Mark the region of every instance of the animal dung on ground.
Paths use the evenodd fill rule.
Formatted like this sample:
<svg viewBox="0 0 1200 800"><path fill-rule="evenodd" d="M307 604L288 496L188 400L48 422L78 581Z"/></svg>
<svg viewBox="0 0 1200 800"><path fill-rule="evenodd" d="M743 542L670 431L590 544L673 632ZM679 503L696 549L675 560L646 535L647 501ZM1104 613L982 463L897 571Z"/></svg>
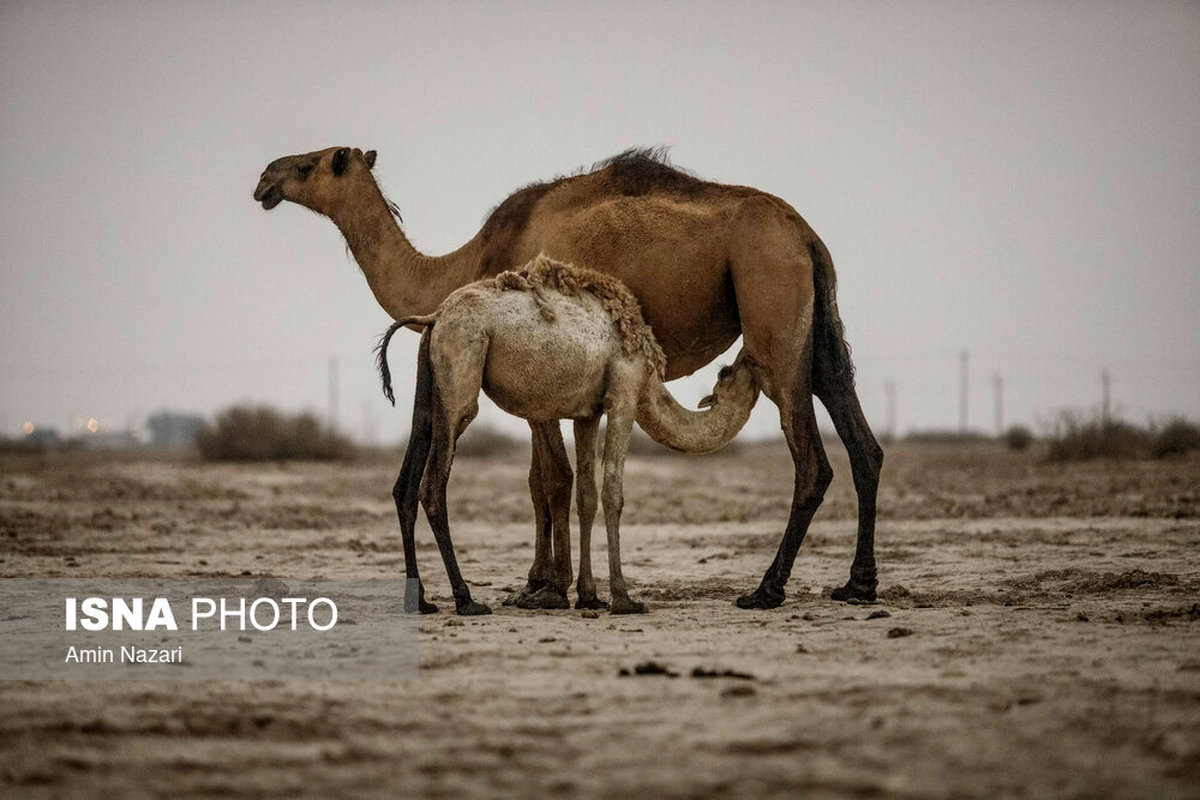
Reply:
<svg viewBox="0 0 1200 800"><path fill-rule="evenodd" d="M890 617L890 613L886 610L880 609L869 614L866 618L867 620L871 620Z"/></svg>
<svg viewBox="0 0 1200 800"><path fill-rule="evenodd" d="M897 627L889 629L886 636L890 639L907 637L913 635L914 631L912 629L904 627Z"/></svg>
<svg viewBox="0 0 1200 800"><path fill-rule="evenodd" d="M664 675L673 678L679 677L679 673L670 669L666 666L650 660L634 665L632 672L626 668L620 668L618 675L622 677L627 677L631 675L640 676Z"/></svg>
<svg viewBox="0 0 1200 800"><path fill-rule="evenodd" d="M731 678L745 680L756 680L755 676L751 674L730 669L720 670L709 670L699 667L692 669L691 678Z"/></svg>

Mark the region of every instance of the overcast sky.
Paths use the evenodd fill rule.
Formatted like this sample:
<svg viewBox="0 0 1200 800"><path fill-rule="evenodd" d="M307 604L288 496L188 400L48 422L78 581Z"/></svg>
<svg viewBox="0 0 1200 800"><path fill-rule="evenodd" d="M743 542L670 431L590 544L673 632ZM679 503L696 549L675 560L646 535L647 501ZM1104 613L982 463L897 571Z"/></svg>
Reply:
<svg viewBox="0 0 1200 800"><path fill-rule="evenodd" d="M521 185L567 173L635 145L670 145L672 162L708 179L756 186L791 202L829 246L839 274L839 302L858 369L860 397L877 433L888 425L885 385L894 380L898 430L958 426L959 353L969 351L971 427L994 430L993 376L1003 376L1004 422L1040 425L1061 408L1090 408L1100 402L1102 369L1111 371L1113 404L1134 422L1175 413L1200 416L1200 4L1149 2L278 3L6 2L0 11L0 431L14 436L26 421L67 430L77 419L124 427L162 408L208 414L241 400L328 413L330 361L338 360L337 416L346 431L394 441L406 432L410 407L403 387L392 410L378 392L370 348L387 323L332 223L289 203L265 213L250 197L262 169L279 156L339 145L378 149L377 177L403 214L407 235L425 253L442 254L470 239L491 207ZM716 367L670 385L685 402L706 394ZM394 367L410 386L416 335L406 334ZM777 432L775 408L764 401L751 421L753 435Z"/></svg>

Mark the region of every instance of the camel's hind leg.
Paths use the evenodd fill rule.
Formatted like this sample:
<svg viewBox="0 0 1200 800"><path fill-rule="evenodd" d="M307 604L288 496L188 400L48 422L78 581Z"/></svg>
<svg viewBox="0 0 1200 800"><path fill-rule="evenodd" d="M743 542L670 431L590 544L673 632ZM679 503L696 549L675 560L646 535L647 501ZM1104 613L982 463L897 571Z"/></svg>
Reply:
<svg viewBox="0 0 1200 800"><path fill-rule="evenodd" d="M876 440L863 413L852 381L840 381L831 385L824 385L819 368L817 374L818 385L817 394L828 411L839 435L849 454L858 503L858 524L855 554L849 581L832 592L832 599L872 601L876 599L877 577L874 547L877 490L883 461L883 451Z"/></svg>
<svg viewBox="0 0 1200 800"><path fill-rule="evenodd" d="M458 615L491 614L491 608L472 600L468 587L459 570L448 525L446 494L457 439L478 412L478 395L481 389L485 344L460 342L446 348L454 357L444 357L433 346L432 437L421 501L432 529L450 581Z"/></svg>
<svg viewBox="0 0 1200 800"><path fill-rule="evenodd" d="M742 227L731 254L730 267L743 333L745 350L761 368L760 382L766 395L778 406L782 430L792 455L794 470L793 498L788 520L776 555L755 592L737 599L737 606L744 608L772 608L783 604L785 587L802 540L833 476L820 438L811 397L814 335L814 264L807 241L797 235L797 217L779 208L777 201L765 197L747 199L738 222Z"/></svg>
<svg viewBox="0 0 1200 800"><path fill-rule="evenodd" d="M432 438L432 374L429 359L429 335L427 330L422 336L419 350L412 425L404 461L393 489L393 493L401 529L407 580L405 598L405 611L411 613L415 611L425 614L437 612L437 606L425 600L423 585L420 580L415 549L415 532L420 484L424 474Z"/></svg>
<svg viewBox="0 0 1200 800"><path fill-rule="evenodd" d="M532 458L529 480L530 491L535 513L535 555L526 587L503 602L522 608L539 608L558 609L570 607L567 594L572 578L569 515L573 476L558 421L550 422L531 422Z"/></svg>
<svg viewBox="0 0 1200 800"><path fill-rule="evenodd" d="M792 457L795 472L792 503L786 527L774 560L765 572L759 587L751 594L738 598L737 605L742 608L773 608L782 604L793 564L813 516L823 500L825 491L832 479L833 473L822 444L813 409L812 400L806 385L802 383L779 397L781 423Z"/></svg>
<svg viewBox="0 0 1200 800"><path fill-rule="evenodd" d="M601 609L610 607L608 603L598 598L591 563L591 533L598 503L595 469L598 432L600 417L596 416L575 421L574 428L576 447L576 466L577 470L576 485L579 528L580 560L577 587L578 600L574 606L578 609Z"/></svg>

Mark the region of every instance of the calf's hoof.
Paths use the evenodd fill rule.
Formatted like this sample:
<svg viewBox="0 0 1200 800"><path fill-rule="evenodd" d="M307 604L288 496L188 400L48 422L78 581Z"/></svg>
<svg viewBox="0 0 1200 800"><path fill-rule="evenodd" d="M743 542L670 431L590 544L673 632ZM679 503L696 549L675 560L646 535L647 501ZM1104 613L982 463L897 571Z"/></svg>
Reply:
<svg viewBox="0 0 1200 800"><path fill-rule="evenodd" d="M422 614L433 614L438 612L438 606L422 599L419 604L419 612Z"/></svg>
<svg viewBox="0 0 1200 800"><path fill-rule="evenodd" d="M627 597L614 597L610 609L611 613L615 615L634 614L646 613L647 608L645 604L640 602L634 601Z"/></svg>
<svg viewBox="0 0 1200 800"><path fill-rule="evenodd" d="M457 614L461 616L467 616L488 615L492 613L491 607L475 601L469 601L457 606Z"/></svg>
<svg viewBox="0 0 1200 800"><path fill-rule="evenodd" d="M602 610L609 609L610 604L594 595L589 596L580 596L574 606L577 610L581 609Z"/></svg>
<svg viewBox="0 0 1200 800"><path fill-rule="evenodd" d="M761 586L752 593L741 597L736 600L737 607L744 609L769 609L779 607L783 603L785 595L783 591Z"/></svg>

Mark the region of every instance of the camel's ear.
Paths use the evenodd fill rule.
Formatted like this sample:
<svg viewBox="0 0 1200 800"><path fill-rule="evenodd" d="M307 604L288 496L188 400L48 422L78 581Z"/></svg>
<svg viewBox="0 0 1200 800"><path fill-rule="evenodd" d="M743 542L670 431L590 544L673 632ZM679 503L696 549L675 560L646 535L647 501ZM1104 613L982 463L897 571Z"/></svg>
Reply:
<svg viewBox="0 0 1200 800"><path fill-rule="evenodd" d="M365 160L369 169L373 169L376 160L377 154L375 150L368 150L364 155Z"/></svg>
<svg viewBox="0 0 1200 800"><path fill-rule="evenodd" d="M334 174L340 176L346 171L349 161L349 157L350 153L348 148L340 148L333 156L331 167Z"/></svg>

